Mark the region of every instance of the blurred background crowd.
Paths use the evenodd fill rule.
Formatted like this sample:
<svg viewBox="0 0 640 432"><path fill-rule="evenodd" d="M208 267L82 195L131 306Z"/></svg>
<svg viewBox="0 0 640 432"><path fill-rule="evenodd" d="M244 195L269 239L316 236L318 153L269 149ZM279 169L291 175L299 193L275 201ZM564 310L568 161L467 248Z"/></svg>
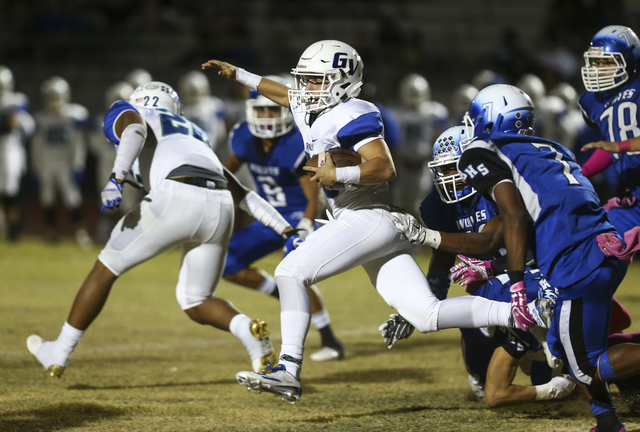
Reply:
<svg viewBox="0 0 640 432"><path fill-rule="evenodd" d="M0 0L0 148L0 165L0 177L8 170L20 169L18 184L0 187L0 242L18 241L23 235L39 236L52 243L71 236L82 246L104 242L115 219L100 213L99 192L109 176L115 152L101 132L102 114L115 99L125 98L138 85L151 80L163 81L175 87L183 101L185 114L211 134L221 161L227 157L227 133L244 115L244 92L211 74L200 74L200 63L216 57L262 75L288 73L308 44L321 39L339 39L353 46L364 59L366 84L360 97L378 104L386 123L386 138L397 166L398 180L392 189L395 203L413 211L432 186L426 166L434 139L446 128L459 123L474 94L486 85L500 83L516 84L531 96L536 106L538 135L560 142L575 151L592 138L575 103L583 89L580 74L582 55L594 34L605 25L620 24L640 31L640 2L629 0L456 0L448 2L433 0L328 0L313 3L290 0L244 0L232 2L197 0ZM615 173L607 172L593 180L602 195L614 195L618 186ZM17 125L4 119L3 112L21 107ZM131 191L132 203L141 195ZM140 159L150 161L150 153Z"/></svg>

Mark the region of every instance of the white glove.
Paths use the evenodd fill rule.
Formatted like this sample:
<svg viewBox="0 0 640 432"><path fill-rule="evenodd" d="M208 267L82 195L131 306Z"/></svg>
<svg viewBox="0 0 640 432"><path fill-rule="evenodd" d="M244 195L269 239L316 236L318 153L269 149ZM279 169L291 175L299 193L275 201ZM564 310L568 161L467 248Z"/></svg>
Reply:
<svg viewBox="0 0 640 432"><path fill-rule="evenodd" d="M111 178L101 193L101 197L102 203L101 212L106 208L110 210L115 210L119 208L122 200L122 192L124 184L118 182L113 178Z"/></svg>
<svg viewBox="0 0 640 432"><path fill-rule="evenodd" d="M394 224L398 230L402 232L412 244L421 244L429 246L435 249L439 247L441 240L441 234L437 231L431 230L424 226L413 216L407 213L397 212L391 212Z"/></svg>
<svg viewBox="0 0 640 432"><path fill-rule="evenodd" d="M312 233L315 229L315 227L314 222L307 218L302 218L296 226L295 228L300 231L296 234L301 238L299 239L305 240L308 235Z"/></svg>
<svg viewBox="0 0 640 432"><path fill-rule="evenodd" d="M551 379L551 381L543 385L535 386L536 392L536 400L540 400L557 399L565 397L572 393L576 385L575 381L568 375L560 375Z"/></svg>
<svg viewBox="0 0 640 432"><path fill-rule="evenodd" d="M326 211L327 219L315 219L315 222L322 226L334 220L335 220L332 214L329 209L326 209Z"/></svg>
<svg viewBox="0 0 640 432"><path fill-rule="evenodd" d="M389 319L379 326L379 330L381 333L383 338L389 349L390 349L400 340L409 337L415 329L415 327L398 314L391 314Z"/></svg>

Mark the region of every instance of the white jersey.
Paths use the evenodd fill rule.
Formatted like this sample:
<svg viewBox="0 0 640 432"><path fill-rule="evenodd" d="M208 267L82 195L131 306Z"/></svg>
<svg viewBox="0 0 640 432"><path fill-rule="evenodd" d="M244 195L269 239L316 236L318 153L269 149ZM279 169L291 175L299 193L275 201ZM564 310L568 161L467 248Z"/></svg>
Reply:
<svg viewBox="0 0 640 432"><path fill-rule="evenodd" d="M433 144L441 132L447 129L449 113L446 107L441 103L434 101L425 101L419 106L418 110L411 110L404 108L398 108L394 110L403 133L404 138L404 142L401 146L401 152L405 165L414 165L419 169L424 161L431 159L432 148Z"/></svg>
<svg viewBox="0 0 640 432"><path fill-rule="evenodd" d="M352 149L356 151L369 142L383 137L383 129L381 116L377 107L372 103L358 99L351 99L330 109L324 111L309 125L306 120L310 114L293 112L293 117L304 139L306 153L311 157L323 151L339 147ZM334 216L338 217L342 209L371 209L378 208L389 209L391 205L388 182L370 185L363 185L347 184L344 190L325 190L326 194Z"/></svg>
<svg viewBox="0 0 640 432"><path fill-rule="evenodd" d="M183 117L164 109L152 109L130 104L129 102L120 101L113 104L106 114L103 128L106 138L119 145L120 139L116 136L114 128L116 121L123 112L133 110L140 114L153 132L157 142L149 173L149 185L152 190L175 169L181 166L192 166L215 174L224 177L222 164L211 148L208 136L200 127Z"/></svg>

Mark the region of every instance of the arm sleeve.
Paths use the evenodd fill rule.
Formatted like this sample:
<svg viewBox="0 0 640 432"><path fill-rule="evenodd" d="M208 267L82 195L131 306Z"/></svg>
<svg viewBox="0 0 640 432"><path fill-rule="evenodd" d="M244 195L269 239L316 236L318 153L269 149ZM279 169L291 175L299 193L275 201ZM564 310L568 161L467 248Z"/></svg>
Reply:
<svg viewBox="0 0 640 432"><path fill-rule="evenodd" d="M583 164L582 168L582 172L585 177L589 178L603 171L611 165L613 161L611 157L609 152L598 148L593 153L589 159Z"/></svg>

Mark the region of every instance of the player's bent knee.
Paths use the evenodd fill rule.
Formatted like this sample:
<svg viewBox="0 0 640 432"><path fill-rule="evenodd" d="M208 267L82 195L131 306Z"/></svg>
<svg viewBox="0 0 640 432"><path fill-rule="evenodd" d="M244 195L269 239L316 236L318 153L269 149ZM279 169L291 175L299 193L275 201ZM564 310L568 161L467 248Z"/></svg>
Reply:
<svg viewBox="0 0 640 432"><path fill-rule="evenodd" d="M183 308L184 311L191 320L199 324L208 324L208 322L205 317L201 312L200 309L200 305L204 302L200 302L200 303L189 308L185 309Z"/></svg>

